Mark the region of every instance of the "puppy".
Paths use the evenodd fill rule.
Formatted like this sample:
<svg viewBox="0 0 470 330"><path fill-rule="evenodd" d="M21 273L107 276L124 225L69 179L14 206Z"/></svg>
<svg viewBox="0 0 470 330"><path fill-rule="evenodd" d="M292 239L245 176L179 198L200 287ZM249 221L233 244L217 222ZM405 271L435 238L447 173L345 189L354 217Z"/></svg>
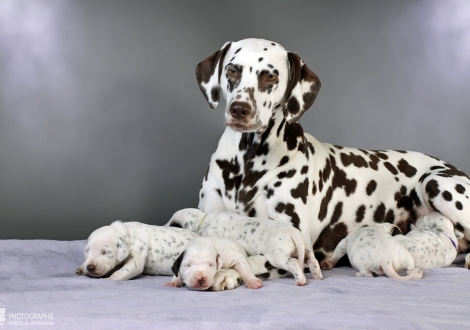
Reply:
<svg viewBox="0 0 470 330"><path fill-rule="evenodd" d="M234 268L238 272L248 288L257 289L262 286L262 281L255 277L246 260L247 255L243 247L237 241L227 238L205 237L200 237L195 239L187 245L185 250L177 259L174 263L173 268L174 277L171 282L165 284L166 286L181 287L184 282L190 289L197 290L206 290L213 286L214 282L214 277L218 270Z"/></svg>
<svg viewBox="0 0 470 330"><path fill-rule="evenodd" d="M453 262L457 255L458 251L458 239L463 238L463 234L454 229L453 223L447 218L439 212L432 212L417 219L416 224L411 226L411 231L405 236L399 234L393 238L405 246L414 258L414 266L421 269L443 267L447 267Z"/></svg>
<svg viewBox="0 0 470 330"><path fill-rule="evenodd" d="M264 255L269 263L273 266L277 268L283 269L293 274L297 285L306 285L306 280L303 270L303 266L305 258L305 247L303 235L300 231L292 226L273 220L261 218L252 218L245 216L226 212L220 213L204 213L197 209L184 209L175 213L171 219L165 226L180 226L195 232L202 236L217 237L225 237L237 240L245 249L250 256L255 255ZM312 258L309 258L307 263L314 279L322 279L322 275L318 262L312 254ZM294 258L298 256L298 260Z"/></svg>
<svg viewBox="0 0 470 330"><path fill-rule="evenodd" d="M85 251L85 263L75 271L77 275L87 275L93 277L108 277L112 280L128 280L140 274L155 275L172 275L172 267L174 262L184 249L188 243L198 236L195 232L179 228L169 228L148 225L136 222L123 223L119 221L115 221L109 226L102 227L94 231L87 240Z"/></svg>
<svg viewBox="0 0 470 330"><path fill-rule="evenodd" d="M337 262L342 257L347 253L352 266L359 271L355 275L362 276L372 277L374 273L387 276L398 280L406 280L422 278L422 271L415 269L413 257L407 249L397 241L392 238L391 233L396 226L388 223L382 223L367 227L363 227L351 233L339 243L331 257L322 261L321 265L323 269L331 269ZM400 270L405 270L408 275L402 277L396 273Z"/></svg>

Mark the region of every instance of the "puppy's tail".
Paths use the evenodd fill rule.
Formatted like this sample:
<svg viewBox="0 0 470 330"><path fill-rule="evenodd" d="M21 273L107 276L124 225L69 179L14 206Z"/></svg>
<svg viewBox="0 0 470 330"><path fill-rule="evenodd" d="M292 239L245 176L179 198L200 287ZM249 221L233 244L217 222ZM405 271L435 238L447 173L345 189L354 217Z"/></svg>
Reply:
<svg viewBox="0 0 470 330"><path fill-rule="evenodd" d="M387 263L389 264L382 265L382 269L384 272L388 277L393 278L397 280L405 280L418 279L422 277L422 272L417 269L412 270L412 272L406 275L402 276L398 274L391 263Z"/></svg>
<svg viewBox="0 0 470 330"><path fill-rule="evenodd" d="M291 235L291 239L293 240L295 247L296 245L298 259L303 270L303 266L305 261L305 245L304 240L302 234L299 230L295 229L294 229L292 234Z"/></svg>

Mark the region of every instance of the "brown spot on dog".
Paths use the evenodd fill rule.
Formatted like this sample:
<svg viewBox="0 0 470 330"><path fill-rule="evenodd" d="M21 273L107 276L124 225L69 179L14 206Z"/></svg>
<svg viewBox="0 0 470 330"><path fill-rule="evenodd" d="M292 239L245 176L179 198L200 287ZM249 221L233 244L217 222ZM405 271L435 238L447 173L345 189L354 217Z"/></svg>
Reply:
<svg viewBox="0 0 470 330"><path fill-rule="evenodd" d="M464 194L466 190L464 186L460 184L458 184L455 186L455 190L460 194Z"/></svg>
<svg viewBox="0 0 470 330"><path fill-rule="evenodd" d="M442 197L447 201L452 201L453 198L451 193L449 191L446 191L442 192Z"/></svg>
<svg viewBox="0 0 470 330"><path fill-rule="evenodd" d="M319 220L322 221L326 218L328 210L328 206L332 198L333 192L333 188L330 186L327 191L321 202L320 208L318 216Z"/></svg>
<svg viewBox="0 0 470 330"><path fill-rule="evenodd" d="M436 197L440 192L438 182L435 180L430 180L426 185L425 190L428 195L429 198L432 199Z"/></svg>
<svg viewBox="0 0 470 330"><path fill-rule="evenodd" d="M304 166L303 166L301 170L301 174L303 174L303 175L308 173L308 171L309 167L306 165Z"/></svg>
<svg viewBox="0 0 470 330"><path fill-rule="evenodd" d="M296 122L292 123L290 123L286 121L283 138L283 141L286 142L288 150L293 150L297 147L298 139L299 139L303 140L304 134L304 132L301 126L301 125Z"/></svg>
<svg viewBox="0 0 470 330"><path fill-rule="evenodd" d="M417 171L415 167L411 166L405 159L401 159L398 163L397 167L399 171L405 174L406 176L410 178L414 176L415 175Z"/></svg>
<svg viewBox="0 0 470 330"><path fill-rule="evenodd" d="M331 218L330 221L330 223L331 225L339 221L340 218L342 214L342 210L343 204L342 202L338 202L335 207Z"/></svg>
<svg viewBox="0 0 470 330"><path fill-rule="evenodd" d="M314 245L315 250L322 248L326 251L331 253L335 249L339 242L348 235L348 231L347 227L343 222L339 222L333 226L328 226L323 229Z"/></svg>
<svg viewBox="0 0 470 330"><path fill-rule="evenodd" d="M347 167L352 164L357 167L359 168L363 167L368 168L368 164L364 157L361 155L356 155L352 153L349 153L349 155L345 153L341 153L340 156L342 162L345 167Z"/></svg>
<svg viewBox="0 0 470 330"><path fill-rule="evenodd" d="M387 160L388 158L388 156L380 151L374 151L375 153L375 155L384 160Z"/></svg>
<svg viewBox="0 0 470 330"><path fill-rule="evenodd" d="M397 169L390 163L389 162L385 162L384 165L393 175L397 175L398 173Z"/></svg>
<svg viewBox="0 0 470 330"><path fill-rule="evenodd" d="M281 160L278 166L279 167L283 166L284 165L289 161L289 157L288 156L284 156Z"/></svg>
<svg viewBox="0 0 470 330"><path fill-rule="evenodd" d="M384 204L385 203L381 203L377 208L375 212L373 217L375 222L380 223L384 221L385 216L385 212L386 208Z"/></svg>
<svg viewBox="0 0 470 330"><path fill-rule="evenodd" d="M461 202L457 201L455 204L457 209L460 210L464 209L463 208L463 206Z"/></svg>
<svg viewBox="0 0 470 330"><path fill-rule="evenodd" d="M377 186L377 182L375 180L371 180L368 184L366 188L366 192L369 197L375 190Z"/></svg>
<svg viewBox="0 0 470 330"><path fill-rule="evenodd" d="M283 213L291 217L291 222L294 227L298 229L299 229L300 219L298 215L295 210L295 206L293 204L289 203L286 204L281 202L282 203L278 203L275 209L275 211L279 213Z"/></svg>
<svg viewBox="0 0 470 330"><path fill-rule="evenodd" d="M364 205L360 205L356 212L356 222L360 222L364 219L366 208L366 206Z"/></svg>
<svg viewBox="0 0 470 330"><path fill-rule="evenodd" d="M395 215L393 210L391 209L389 209L386 214L385 217L385 222L392 223L393 223L395 219Z"/></svg>
<svg viewBox="0 0 470 330"><path fill-rule="evenodd" d="M452 176L459 176L464 177L468 179L470 179L470 177L466 174L451 164L446 163L444 164L448 169L441 171L438 173Z"/></svg>
<svg viewBox="0 0 470 330"><path fill-rule="evenodd" d="M293 170L285 171L281 172L277 175L279 179L288 178L290 178L294 176L296 172L296 170L295 169L291 169Z"/></svg>
<svg viewBox="0 0 470 330"><path fill-rule="evenodd" d="M425 173L420 177L419 182L423 183L422 182L432 173Z"/></svg>
<svg viewBox="0 0 470 330"><path fill-rule="evenodd" d="M291 196L296 199L299 198L301 199L304 204L306 204L307 200L308 190L309 181L307 177L303 182L299 183L299 184L296 188L291 190Z"/></svg>

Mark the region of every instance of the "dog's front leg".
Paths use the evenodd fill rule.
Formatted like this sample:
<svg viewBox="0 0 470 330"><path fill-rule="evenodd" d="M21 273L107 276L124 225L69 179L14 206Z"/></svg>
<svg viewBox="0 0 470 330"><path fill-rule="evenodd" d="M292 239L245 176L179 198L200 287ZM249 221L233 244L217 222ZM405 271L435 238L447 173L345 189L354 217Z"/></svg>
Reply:
<svg viewBox="0 0 470 330"><path fill-rule="evenodd" d="M115 280L128 280L142 273L144 268L145 263L145 259L141 256L137 256L131 255L125 260L123 267L118 270L111 275L108 279Z"/></svg>

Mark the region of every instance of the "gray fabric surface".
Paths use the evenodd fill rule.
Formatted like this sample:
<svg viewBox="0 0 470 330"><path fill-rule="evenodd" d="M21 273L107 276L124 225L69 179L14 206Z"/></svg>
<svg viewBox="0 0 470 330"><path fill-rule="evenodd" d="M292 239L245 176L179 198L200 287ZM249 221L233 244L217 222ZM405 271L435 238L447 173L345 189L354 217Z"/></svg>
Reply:
<svg viewBox="0 0 470 330"><path fill-rule="evenodd" d="M53 326L19 326L9 325L9 318L2 328L11 329L36 328L41 329L157 329L336 329L344 328L361 329L460 329L470 326L470 321L467 316L470 309L470 271L464 269L461 263L448 268L425 271L425 279L401 282L383 277L371 278L355 278L353 268L343 267L324 272L324 281L311 281L304 287L295 287L293 278L264 281L261 290L250 290L243 286L235 290L222 292L197 292L182 288L172 288L163 286L171 277L142 276L126 282L117 282L74 275L74 271L83 261L84 241L54 241L36 240L32 241L4 240L0 242L0 308L5 308L7 318L9 313L53 313Z"/></svg>

